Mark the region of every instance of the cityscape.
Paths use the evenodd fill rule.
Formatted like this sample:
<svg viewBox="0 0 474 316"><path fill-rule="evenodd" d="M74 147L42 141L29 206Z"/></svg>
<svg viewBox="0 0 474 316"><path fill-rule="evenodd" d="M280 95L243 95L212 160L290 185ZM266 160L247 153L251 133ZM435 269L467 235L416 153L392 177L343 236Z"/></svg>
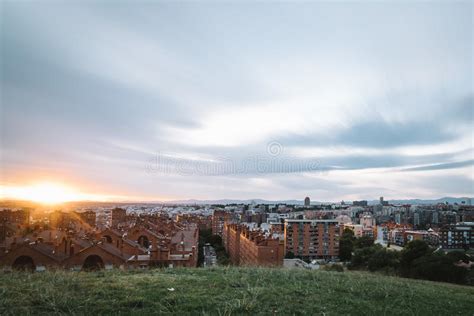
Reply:
<svg viewBox="0 0 474 316"><path fill-rule="evenodd" d="M195 1L131 0L113 1L0 1L0 315L460 315L474 315L474 2L469 0L449 1Z"/></svg>
<svg viewBox="0 0 474 316"><path fill-rule="evenodd" d="M369 206L366 200L359 201L319 204L311 203L310 197L306 197L300 204L245 204L211 205L205 204L181 205L152 204L94 205L69 206L67 211L48 208L40 210L29 208L3 209L0 213L0 267L5 270L17 269L35 271L61 268L79 271L105 269L145 269L155 267L210 267L220 265L287 267L318 269L333 266L344 267L352 257L352 249L346 253L343 235L349 233L355 241L363 239L384 249L400 252L410 242L419 240L440 252L467 251L467 257L458 263L468 271L473 263L468 257L474 247L474 208L471 198L460 199L452 204L448 202L433 204L393 204L381 197L378 203ZM201 235L214 242L203 242Z"/></svg>

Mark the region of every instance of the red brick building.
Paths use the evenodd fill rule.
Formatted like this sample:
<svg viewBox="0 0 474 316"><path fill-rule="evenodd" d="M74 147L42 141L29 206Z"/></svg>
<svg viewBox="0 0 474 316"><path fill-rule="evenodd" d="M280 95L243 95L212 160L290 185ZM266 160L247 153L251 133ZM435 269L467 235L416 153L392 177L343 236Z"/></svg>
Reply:
<svg viewBox="0 0 474 316"><path fill-rule="evenodd" d="M339 255L339 239L342 234L343 226L339 224L337 220L320 220L298 219L286 219L284 224L285 248L286 253L292 253L296 256L306 259L315 259L319 258L330 259L336 259Z"/></svg>
<svg viewBox="0 0 474 316"><path fill-rule="evenodd" d="M176 216L176 220L178 223L189 224L193 223L197 225L200 230L203 230L212 229L212 216L208 216L197 214L179 214Z"/></svg>
<svg viewBox="0 0 474 316"><path fill-rule="evenodd" d="M62 268L78 270L109 268L145 268L155 266L176 266L196 267L198 258L198 249L199 231L196 224L180 225L166 217L145 217L136 219L135 223L120 223L121 230L107 228L98 234L92 230L85 230L82 226L77 230L60 228L53 230L44 230L34 231L26 236L18 235L6 238L6 246L0 249L0 269L37 269Z"/></svg>
<svg viewBox="0 0 474 316"><path fill-rule="evenodd" d="M90 210L82 212L75 212L75 213L80 220L85 223L91 227L95 227L96 225L96 214L94 211Z"/></svg>
<svg viewBox="0 0 474 316"><path fill-rule="evenodd" d="M124 223L126 220L126 210L121 208L113 208L111 212L111 223L112 227L116 228L120 223Z"/></svg>
<svg viewBox="0 0 474 316"><path fill-rule="evenodd" d="M223 234L223 243L229 255L232 264L250 266L280 266L283 264L284 252L284 242L276 238L266 236L259 230L252 231L246 225L232 224L225 224Z"/></svg>

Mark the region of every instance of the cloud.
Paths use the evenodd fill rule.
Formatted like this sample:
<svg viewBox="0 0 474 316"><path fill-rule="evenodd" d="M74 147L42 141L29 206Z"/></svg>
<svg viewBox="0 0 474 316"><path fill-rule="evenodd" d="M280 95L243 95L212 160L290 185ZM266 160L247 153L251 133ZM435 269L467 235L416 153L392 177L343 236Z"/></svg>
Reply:
<svg viewBox="0 0 474 316"><path fill-rule="evenodd" d="M465 167L474 165L474 159L471 160L463 161L448 163L433 164L431 165L416 167L406 168L402 170L404 171L425 171L436 170L453 169Z"/></svg>
<svg viewBox="0 0 474 316"><path fill-rule="evenodd" d="M338 4L313 3L291 4L230 4L156 3L133 5L121 3L113 7L105 4L9 2L2 5L1 52L1 176L4 183L27 181L29 177L59 177L98 190L135 196L182 198L294 198L306 191L322 196L320 200L388 195L431 194L422 187L436 177L440 192L466 191L449 183L472 165L473 90L472 85L472 3L398 4L381 5L376 3ZM271 141L280 143L283 151L277 156L269 155L267 146ZM154 167L164 172L149 172L150 163L157 154L162 158ZM418 171L416 186L403 171Z"/></svg>

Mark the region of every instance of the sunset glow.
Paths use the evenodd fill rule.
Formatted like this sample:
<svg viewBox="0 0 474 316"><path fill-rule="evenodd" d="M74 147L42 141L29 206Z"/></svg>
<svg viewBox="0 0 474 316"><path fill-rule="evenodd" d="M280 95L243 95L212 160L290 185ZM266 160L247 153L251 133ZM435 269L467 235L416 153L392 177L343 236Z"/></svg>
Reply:
<svg viewBox="0 0 474 316"><path fill-rule="evenodd" d="M10 199L26 200L46 204L58 204L66 202L84 200L99 200L102 198L96 195L84 194L73 188L62 184L50 182L43 182L30 185L22 186L5 186L1 188L1 198Z"/></svg>
<svg viewBox="0 0 474 316"><path fill-rule="evenodd" d="M388 199L458 197L472 197L474 185L473 109L472 6L469 1L394 3L387 5L365 1L350 1L346 4L311 1L297 5L289 2L222 5L211 2L154 1L147 9L125 1L113 6L77 1L76 5L34 1L3 1L2 19L0 123L0 184L10 196L51 203L80 199L134 201L233 200L262 199L274 201L298 199L308 195L324 201Z"/></svg>

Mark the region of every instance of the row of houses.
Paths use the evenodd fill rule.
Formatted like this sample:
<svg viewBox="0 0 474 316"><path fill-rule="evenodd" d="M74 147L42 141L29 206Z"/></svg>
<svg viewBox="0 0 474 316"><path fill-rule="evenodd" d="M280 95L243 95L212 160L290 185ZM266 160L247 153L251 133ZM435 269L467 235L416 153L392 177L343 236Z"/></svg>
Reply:
<svg viewBox="0 0 474 316"><path fill-rule="evenodd" d="M89 229L82 227L77 230L59 228L43 229L28 231L22 230L4 240L0 247L0 269L21 269L38 270L62 268L75 270L108 268L144 268L155 266L178 267L197 267L199 230L196 224L180 224L166 217L151 216L138 218L131 222L118 223L116 228L109 227L97 232L94 227ZM80 220L79 216L74 220Z"/></svg>

